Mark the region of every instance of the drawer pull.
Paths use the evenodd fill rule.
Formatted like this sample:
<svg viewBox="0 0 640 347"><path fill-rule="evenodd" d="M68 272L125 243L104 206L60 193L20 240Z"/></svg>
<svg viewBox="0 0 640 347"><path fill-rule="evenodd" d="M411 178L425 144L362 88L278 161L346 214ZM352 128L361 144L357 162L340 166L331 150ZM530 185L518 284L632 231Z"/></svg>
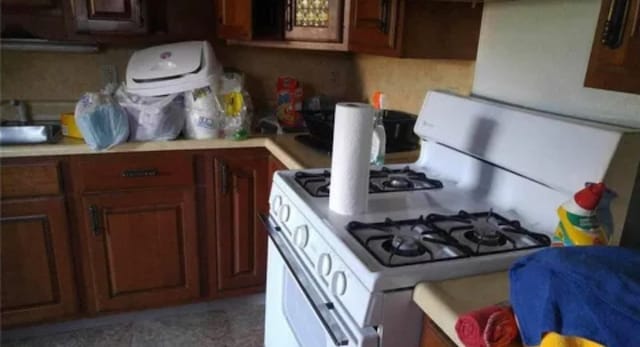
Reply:
<svg viewBox="0 0 640 347"><path fill-rule="evenodd" d="M145 177L158 176L158 170L154 168L150 168L152 169L135 169L125 170L122 172L122 176L125 177L129 177L133 178L138 177Z"/></svg>
<svg viewBox="0 0 640 347"><path fill-rule="evenodd" d="M98 207L95 205L91 205L89 208L89 214L90 218L91 228L95 236L99 236L102 229L101 225L100 224L100 219Z"/></svg>

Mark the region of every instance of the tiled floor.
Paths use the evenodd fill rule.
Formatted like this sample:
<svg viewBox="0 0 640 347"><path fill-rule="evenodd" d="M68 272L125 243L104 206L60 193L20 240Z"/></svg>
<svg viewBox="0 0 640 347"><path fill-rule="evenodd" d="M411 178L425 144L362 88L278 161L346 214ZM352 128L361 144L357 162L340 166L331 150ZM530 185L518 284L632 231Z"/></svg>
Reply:
<svg viewBox="0 0 640 347"><path fill-rule="evenodd" d="M257 347L263 344L264 303L254 298L245 300L239 299L229 300L222 303L207 304L203 307L197 305L169 310L158 310L154 313L137 314L133 319L130 314L111 318L109 324L99 319L85 322L83 327L76 329L59 325L58 329L43 332L47 327L33 329L29 332L10 332L3 335L2 346L12 347L23 346L35 347L40 346L101 347L144 347L149 346L158 347L181 346L196 347L200 346L215 347Z"/></svg>

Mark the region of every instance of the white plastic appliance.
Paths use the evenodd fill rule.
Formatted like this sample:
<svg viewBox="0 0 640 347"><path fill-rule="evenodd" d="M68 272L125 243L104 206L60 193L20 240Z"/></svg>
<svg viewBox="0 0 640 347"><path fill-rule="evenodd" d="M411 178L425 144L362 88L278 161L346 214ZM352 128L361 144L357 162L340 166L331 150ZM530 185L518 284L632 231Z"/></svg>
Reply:
<svg viewBox="0 0 640 347"><path fill-rule="evenodd" d="M421 245L428 245L434 256L420 255L419 261L404 263L410 256L381 256L385 250L385 237L389 237L386 250L397 241L393 235L398 230L400 243L392 246L409 253L417 250L401 240L412 236L414 221L428 220L428 216L455 215L460 211L502 216L513 222L509 227L522 228L543 237L551 236L557 223L556 208L588 181L602 181L617 194L609 205L613 243L639 247L640 243L640 217L632 212L640 207L640 133L636 130L614 127L536 112L474 98L461 97L439 92L429 92L413 131L422 138L420 158L416 163L387 166L389 171L371 175L370 184L380 187L401 187L408 168L417 188L427 185L434 189L403 190L369 194L368 212L359 215L341 216L328 209L328 189L329 170L321 169L276 172L271 190L269 215L264 217L269 232L265 332L265 347L388 346L418 346L423 314L412 300L413 286L422 281L439 280L508 269L514 260L545 246L526 237L520 238L534 247L513 248L503 242L496 252L472 254L458 253L457 247L440 246L426 239ZM370 242L354 233L353 225L372 225ZM478 225L484 230L488 223L483 218ZM468 242L466 231L459 239ZM433 181L420 180L421 173ZM471 287L468 295L475 295Z"/></svg>
<svg viewBox="0 0 640 347"><path fill-rule="evenodd" d="M126 73L126 87L128 92L145 96L156 96L177 93L209 86L216 87L216 78L221 74L221 67L217 61L211 45L206 41L188 41L151 47L135 52L131 57L128 63Z"/></svg>

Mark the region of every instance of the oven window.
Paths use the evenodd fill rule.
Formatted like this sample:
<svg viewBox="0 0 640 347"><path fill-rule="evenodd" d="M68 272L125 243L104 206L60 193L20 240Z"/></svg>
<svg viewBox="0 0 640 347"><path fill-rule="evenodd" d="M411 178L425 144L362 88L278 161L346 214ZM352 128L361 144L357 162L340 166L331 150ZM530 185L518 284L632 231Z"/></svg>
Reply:
<svg viewBox="0 0 640 347"><path fill-rule="evenodd" d="M288 323L301 346L308 347L327 347L327 336L322 325L315 316L315 312L311 307L312 303L309 303L292 276L286 269L284 277L283 310Z"/></svg>

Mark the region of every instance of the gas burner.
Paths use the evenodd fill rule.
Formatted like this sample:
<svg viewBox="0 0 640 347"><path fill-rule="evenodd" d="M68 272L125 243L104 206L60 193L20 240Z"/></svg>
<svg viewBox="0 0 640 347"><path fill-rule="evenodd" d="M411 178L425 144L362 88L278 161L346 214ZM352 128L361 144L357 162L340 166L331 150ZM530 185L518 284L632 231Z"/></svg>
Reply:
<svg viewBox="0 0 640 347"><path fill-rule="evenodd" d="M383 182L383 186L395 189L406 189L413 188L414 186L412 182L408 179L403 177L395 176L390 176L389 179Z"/></svg>
<svg viewBox="0 0 640 347"><path fill-rule="evenodd" d="M506 244L507 240L505 236L497 232L492 234L482 233L475 230L471 230L464 233L464 237L465 237L471 241L484 246L489 246L493 247L502 246Z"/></svg>
<svg viewBox="0 0 640 347"><path fill-rule="evenodd" d="M545 235L531 232L523 228L518 221L509 220L491 211L486 212L470 213L462 211L454 215L431 214L425 217L421 216L416 219L395 221L388 218L383 222L377 223L350 222L346 228L382 265L389 267L433 262L443 260L477 256L549 246L551 240Z"/></svg>
<svg viewBox="0 0 640 347"><path fill-rule="evenodd" d="M369 193L403 192L435 189L439 189L443 187L442 182L434 179L428 178L425 173L416 171L407 166L400 169L392 169L387 167L383 167L378 170L370 170L369 177ZM301 186L311 195L315 197L328 197L330 190L330 181L331 175L329 171L325 170L323 171L300 171L295 173L294 177L297 183Z"/></svg>
<svg viewBox="0 0 640 347"><path fill-rule="evenodd" d="M424 217L417 218L419 219L395 221L388 218L383 223L366 223L354 221L349 223L346 228L381 264L391 267L424 263L466 257L471 252L463 246L458 244L456 240L447 235L428 226Z"/></svg>
<svg viewBox="0 0 640 347"><path fill-rule="evenodd" d="M328 195L329 194L330 184L331 183L327 183L322 185L317 188L316 192L320 194L324 194Z"/></svg>
<svg viewBox="0 0 640 347"><path fill-rule="evenodd" d="M393 236L392 239L388 239L382 243L382 247L388 252L392 255L398 255L404 257L417 257L422 255L427 252L426 248L419 243L419 241L413 238L409 238L400 236Z"/></svg>
<svg viewBox="0 0 640 347"><path fill-rule="evenodd" d="M443 232L453 237L461 244L471 249L475 255L479 255L542 247L550 245L550 239L545 235L531 232L523 228L518 221L511 221L490 210L488 212L472 213L461 211L455 215L447 215L432 214L427 217L428 224L435 229Z"/></svg>

